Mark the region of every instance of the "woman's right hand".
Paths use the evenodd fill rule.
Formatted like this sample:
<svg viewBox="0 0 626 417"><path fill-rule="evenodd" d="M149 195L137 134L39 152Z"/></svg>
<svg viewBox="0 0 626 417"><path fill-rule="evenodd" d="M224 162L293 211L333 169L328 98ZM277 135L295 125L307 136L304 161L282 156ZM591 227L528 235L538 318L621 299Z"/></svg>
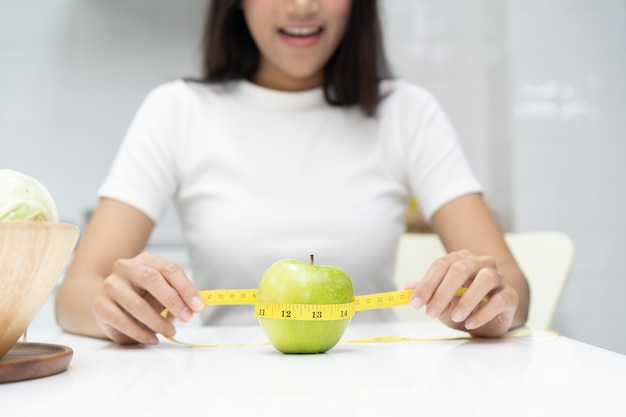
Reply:
<svg viewBox="0 0 626 417"><path fill-rule="evenodd" d="M93 304L93 313L97 323L109 338L120 344L133 344L137 343L158 344L157 333L169 337L174 336L175 328L170 319L175 318L183 322L189 321L194 313L204 309L204 304L198 290L179 265L148 253L142 253L132 258L117 260L110 275L105 278L101 291L97 294ZM168 311L168 318L163 318L160 313L167 307Z"/></svg>

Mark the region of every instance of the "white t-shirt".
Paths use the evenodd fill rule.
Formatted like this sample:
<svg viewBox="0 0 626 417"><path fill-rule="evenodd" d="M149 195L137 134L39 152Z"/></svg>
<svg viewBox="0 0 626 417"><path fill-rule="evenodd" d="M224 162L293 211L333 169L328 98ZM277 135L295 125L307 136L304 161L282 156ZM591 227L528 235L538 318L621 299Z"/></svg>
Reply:
<svg viewBox="0 0 626 417"><path fill-rule="evenodd" d="M99 195L124 202L140 210L157 223L173 199L179 214L196 284L199 289L256 288L265 269L281 258L295 258L306 262L311 254L315 254L316 264L340 266L351 277L357 295L393 290L392 275L397 240L405 228L404 215L409 197L414 195L427 219L445 203L464 194L481 191L481 187L470 168L456 134L437 101L425 90L402 81L384 81L380 90L388 95L381 101L377 118L368 118L356 107L339 107L326 104L321 88L302 92L283 92L267 89L245 81L208 85L179 80L159 86L145 99L133 121L106 180L99 190ZM255 320L248 306L210 308L203 319L208 323L250 323ZM377 320L390 317L388 309L358 313L354 320Z"/></svg>

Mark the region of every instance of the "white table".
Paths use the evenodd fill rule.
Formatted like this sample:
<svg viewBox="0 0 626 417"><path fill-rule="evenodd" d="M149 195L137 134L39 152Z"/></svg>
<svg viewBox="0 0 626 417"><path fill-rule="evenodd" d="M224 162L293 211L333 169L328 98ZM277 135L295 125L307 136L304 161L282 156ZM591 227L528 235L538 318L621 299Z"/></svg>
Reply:
<svg viewBox="0 0 626 417"><path fill-rule="evenodd" d="M622 415L626 384L626 356L601 349L544 331L537 331L526 337L492 340L456 340L419 342L340 344L324 355L284 355L268 345L204 349L183 347L165 340L157 347L122 347L106 341L70 335L59 331L29 333L29 341L61 344L73 348L74 355L68 371L50 377L0 385L0 408L2 415L29 416L63 415L83 417L97 415L120 416L321 416L535 416ZM343 340L370 336L393 335L424 338L461 335L435 322L374 325L351 324ZM179 330L178 338L189 342L208 343L263 343L267 341L258 325L239 327L201 328L186 327Z"/></svg>

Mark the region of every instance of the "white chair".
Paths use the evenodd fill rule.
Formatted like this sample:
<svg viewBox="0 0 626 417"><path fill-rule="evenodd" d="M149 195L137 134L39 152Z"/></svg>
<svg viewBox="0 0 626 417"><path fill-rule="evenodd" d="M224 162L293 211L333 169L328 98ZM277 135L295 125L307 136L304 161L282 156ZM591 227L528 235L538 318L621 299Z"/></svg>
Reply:
<svg viewBox="0 0 626 417"><path fill-rule="evenodd" d="M531 294L531 301L527 327L532 328L549 328L552 324L564 288L569 277L574 260L574 246L572 241L566 234L556 231L506 233L505 239L529 282ZM403 288L406 282L418 280L426 271L434 259L445 255L445 250L437 235L428 233L406 233L401 238L398 245L394 281L398 288ZM393 309L400 321L412 321L429 319L421 308L418 312L404 306Z"/></svg>

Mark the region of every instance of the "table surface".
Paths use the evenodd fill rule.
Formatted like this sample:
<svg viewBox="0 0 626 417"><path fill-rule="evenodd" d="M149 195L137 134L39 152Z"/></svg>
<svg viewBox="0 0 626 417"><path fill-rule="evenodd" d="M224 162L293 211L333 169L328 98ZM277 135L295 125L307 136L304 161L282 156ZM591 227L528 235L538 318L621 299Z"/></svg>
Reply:
<svg viewBox="0 0 626 417"><path fill-rule="evenodd" d="M542 330L504 339L445 339L463 335L434 321L426 323L351 324L341 342L328 353L313 355L287 355L277 352L267 341L259 326L215 327L182 327L177 338L194 343L214 343L221 346L214 348L190 348L164 340L157 346L122 347L107 341L71 335L56 330L29 332L28 341L59 344L72 347L74 355L68 371L40 379L0 384L0 409L19 412L10 415L31 416L58 415L83 417L93 415L127 416L284 416L292 415L417 416L517 416L620 415L626 388L626 356L605 350ZM347 343L352 339L373 336L401 336L427 339L419 342L369 343Z"/></svg>

